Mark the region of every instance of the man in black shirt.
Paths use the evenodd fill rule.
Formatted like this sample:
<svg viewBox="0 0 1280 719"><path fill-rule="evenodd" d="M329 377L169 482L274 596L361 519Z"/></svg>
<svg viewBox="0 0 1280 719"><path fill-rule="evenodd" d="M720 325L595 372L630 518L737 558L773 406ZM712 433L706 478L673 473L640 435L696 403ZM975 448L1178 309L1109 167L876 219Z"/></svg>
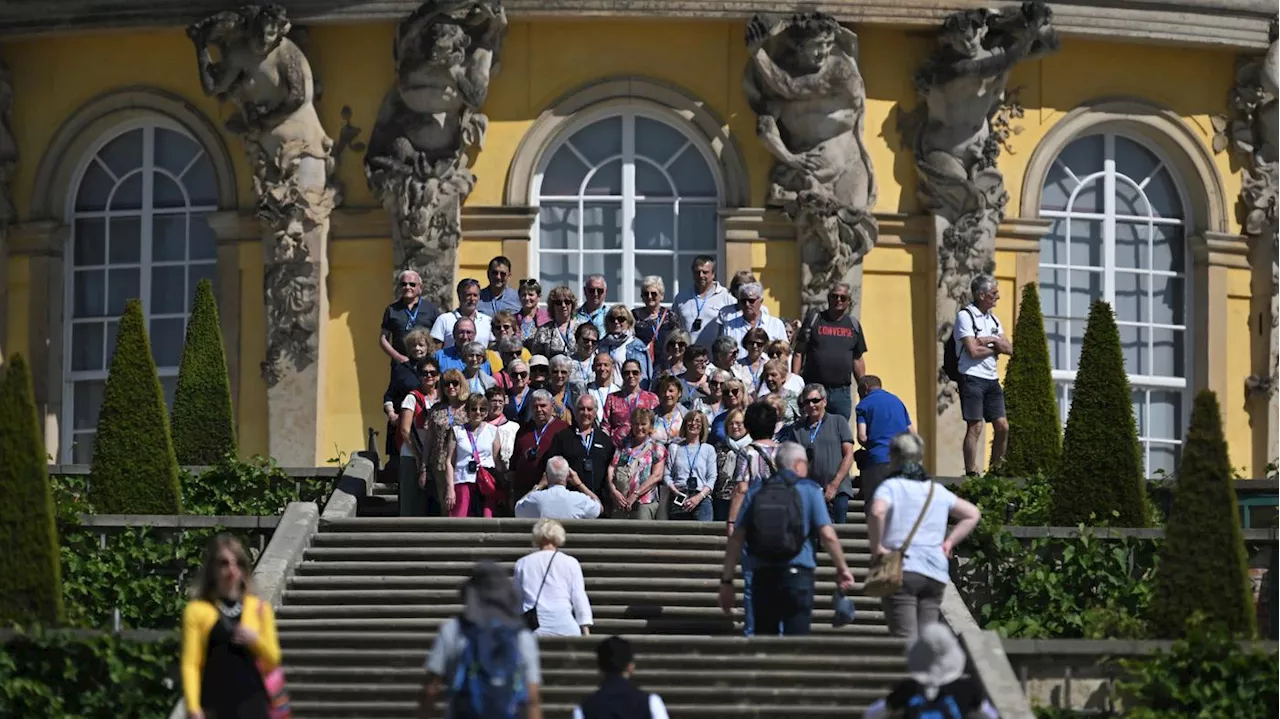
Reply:
<svg viewBox="0 0 1280 719"><path fill-rule="evenodd" d="M824 385L828 392L828 411L850 419L853 413L852 386L866 374L863 356L867 349L862 327L848 312L851 305L851 290L848 284L836 282L828 293L828 310L813 313L809 316L797 337L797 348L793 354L792 371L802 376L806 384L815 383Z"/></svg>
<svg viewBox="0 0 1280 719"><path fill-rule="evenodd" d="M597 648L597 664L602 677L600 689L585 697L579 706L574 708L573 719L667 719L668 715L665 705L660 696L646 692L634 686L630 679L635 669L633 650L629 642L621 637L612 636L604 640Z"/></svg>
<svg viewBox="0 0 1280 719"><path fill-rule="evenodd" d="M381 325L380 348L391 360L391 364L402 363L408 361L403 341L406 334L418 327L429 332L440 313L438 308L428 300L421 299L422 282L418 273L412 270L406 270L400 273L398 284L400 295L399 299L389 305L384 312Z"/></svg>

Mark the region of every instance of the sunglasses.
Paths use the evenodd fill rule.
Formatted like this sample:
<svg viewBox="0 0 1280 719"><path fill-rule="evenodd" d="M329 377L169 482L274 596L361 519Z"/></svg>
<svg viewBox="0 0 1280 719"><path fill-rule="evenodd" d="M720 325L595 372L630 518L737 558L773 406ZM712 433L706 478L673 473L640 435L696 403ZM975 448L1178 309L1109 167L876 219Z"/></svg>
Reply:
<svg viewBox="0 0 1280 719"><path fill-rule="evenodd" d="M607 291L603 288L586 288L585 293L592 295L603 295Z"/></svg>
<svg viewBox="0 0 1280 719"><path fill-rule="evenodd" d="M749 341L744 343L744 347L759 347L764 345L766 343L759 341Z"/></svg>
<svg viewBox="0 0 1280 719"><path fill-rule="evenodd" d="M569 372L568 370L562 370L554 370L550 373L557 376L568 376Z"/></svg>
<svg viewBox="0 0 1280 719"><path fill-rule="evenodd" d="M708 383L707 383L709 387L721 387L723 384L723 382L713 381L708 381Z"/></svg>
<svg viewBox="0 0 1280 719"><path fill-rule="evenodd" d="M562 306L571 306L574 304L573 300L567 299L560 299L556 300L552 300L551 304Z"/></svg>
<svg viewBox="0 0 1280 719"><path fill-rule="evenodd" d="M529 372L515 372L510 375L515 378L524 378L528 376Z"/></svg>
<svg viewBox="0 0 1280 719"><path fill-rule="evenodd" d="M400 282L400 287L414 287L418 286L418 283L412 282Z"/></svg>
<svg viewBox="0 0 1280 719"><path fill-rule="evenodd" d="M760 297L744 297L739 299L741 300L739 301L749 304L753 303L758 302L763 298Z"/></svg>
<svg viewBox="0 0 1280 719"><path fill-rule="evenodd" d="M448 380L444 382L444 387L458 387L462 384L456 380Z"/></svg>
<svg viewBox="0 0 1280 719"><path fill-rule="evenodd" d="M643 296L647 298L656 298L661 296L661 293L654 291L643 292Z"/></svg>
<svg viewBox="0 0 1280 719"><path fill-rule="evenodd" d="M620 324L628 322L625 317L610 317L609 322L613 324Z"/></svg>
<svg viewBox="0 0 1280 719"><path fill-rule="evenodd" d="M808 405L817 405L824 401L822 397L812 397L804 399L804 403Z"/></svg>
<svg viewBox="0 0 1280 719"><path fill-rule="evenodd" d="M579 338L579 342L586 344L593 344L598 342L598 338L588 336L584 336Z"/></svg>
<svg viewBox="0 0 1280 719"><path fill-rule="evenodd" d="M846 302L851 300L851 297L849 295L837 294L829 295L829 299L834 302Z"/></svg>
<svg viewBox="0 0 1280 719"><path fill-rule="evenodd" d="M679 341L673 341L668 344L669 347L686 347L689 345L685 342Z"/></svg>
<svg viewBox="0 0 1280 719"><path fill-rule="evenodd" d="M727 391L730 396L735 396L740 394L742 390L738 389L731 389Z"/></svg>
<svg viewBox="0 0 1280 719"><path fill-rule="evenodd" d="M441 374L437 371L429 370L423 373L423 377L432 378L437 377Z"/></svg>

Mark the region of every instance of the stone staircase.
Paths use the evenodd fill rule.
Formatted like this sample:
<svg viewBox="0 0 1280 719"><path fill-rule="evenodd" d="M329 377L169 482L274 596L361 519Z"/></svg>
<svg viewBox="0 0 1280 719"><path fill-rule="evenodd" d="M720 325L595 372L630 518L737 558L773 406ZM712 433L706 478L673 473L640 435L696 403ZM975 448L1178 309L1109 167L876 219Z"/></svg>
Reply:
<svg viewBox="0 0 1280 719"><path fill-rule="evenodd" d="M837 630L831 626L834 571L824 554L820 559L813 636L805 638L742 638L740 616L725 617L715 603L724 544L722 523L597 521L566 523L569 538L564 550L581 561L595 617L592 638L541 638L546 717L567 718L573 705L597 684L593 649L601 636L624 634L636 644L639 685L663 695L673 717L854 717L904 675L903 643L888 636L877 600L856 596L857 622ZM359 518L323 520L286 590L277 618L296 717L413 717L423 672L421 668L439 623L461 611L458 588L477 560L490 558L509 570L529 550L531 522L522 520ZM865 528L859 512L838 532L857 579L863 579L868 558Z"/></svg>

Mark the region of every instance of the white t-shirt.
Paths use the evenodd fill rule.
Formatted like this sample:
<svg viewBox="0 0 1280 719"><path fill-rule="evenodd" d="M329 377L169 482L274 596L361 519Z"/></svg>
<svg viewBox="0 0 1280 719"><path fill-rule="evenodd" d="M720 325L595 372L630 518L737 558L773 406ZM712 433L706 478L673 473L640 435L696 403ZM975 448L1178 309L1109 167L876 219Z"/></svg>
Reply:
<svg viewBox="0 0 1280 719"><path fill-rule="evenodd" d="M477 482L477 471L470 467L475 458L471 441L473 435L476 445L475 450L479 454L480 466L495 469L495 460L493 454L493 445L497 435L497 429L488 423L482 423L472 434L466 426L456 426L452 428L455 440L454 473L454 484L473 483Z"/></svg>
<svg viewBox="0 0 1280 719"><path fill-rule="evenodd" d="M659 695L650 693L649 696L649 711L651 719L670 719L663 701ZM580 706L575 706L572 715L573 719L585 719Z"/></svg>
<svg viewBox="0 0 1280 719"><path fill-rule="evenodd" d="M581 636L581 626L593 625L593 614L585 588L585 582L580 564L577 559L563 552L540 550L517 560L514 570L514 582L522 597L522 612L532 609L536 602L539 626L535 634L541 636Z"/></svg>
<svg viewBox="0 0 1280 719"><path fill-rule="evenodd" d="M454 325L461 316L459 311L456 310L439 315L432 327L430 333L433 338L442 343L443 348L448 348L454 346L453 329ZM491 317L478 311L471 318L475 321L476 331L475 341L488 348L492 340Z"/></svg>
<svg viewBox="0 0 1280 719"><path fill-rule="evenodd" d="M726 335L733 338L738 348L739 358L746 357L747 351L742 345L742 341L748 331L756 327L764 329L770 340L787 340L786 327L782 320L762 312L756 322L748 322L741 313L721 325L720 335Z"/></svg>
<svg viewBox="0 0 1280 719"><path fill-rule="evenodd" d="M675 297L672 306L680 318L682 327L691 334L695 343L710 347L716 337L714 330L709 331L710 326L716 322L722 308L733 305L735 301L726 288L715 281L705 295L696 295L692 285L678 293ZM692 326L700 319L701 323L697 329Z"/></svg>
<svg viewBox="0 0 1280 719"><path fill-rule="evenodd" d="M545 489L530 492L517 502L514 508L516 518L533 519L545 518L558 519L596 519L602 510L601 505L583 493L571 490L562 485L551 485Z"/></svg>
<svg viewBox="0 0 1280 719"><path fill-rule="evenodd" d="M591 395L596 400L597 412L597 421L603 422L604 418L605 401L609 395L620 390L620 386L616 383L612 383L605 387L601 387L597 382L593 381L585 387L586 393Z"/></svg>
<svg viewBox="0 0 1280 719"><path fill-rule="evenodd" d="M418 457L417 443L412 440L412 435L410 441L405 443L400 447L399 456ZM408 410L416 414L417 410L417 399L413 393L409 393L405 397L400 406L400 410ZM419 427L416 421L411 426L411 432L416 434L423 447L426 446L427 437L425 428ZM426 409L429 410L434 403L429 397Z"/></svg>
<svg viewBox="0 0 1280 719"><path fill-rule="evenodd" d="M935 483L933 498L907 552L903 564L903 571L918 573L943 583L950 583L948 561L941 549L948 527L948 518L957 498L952 492L940 484ZM898 477L887 478L876 490L871 502L884 501L889 505L881 542L888 549L900 548L920 514L932 482Z"/></svg>
<svg viewBox="0 0 1280 719"><path fill-rule="evenodd" d="M514 445L515 437L521 427L518 422L508 420L500 425L493 425L497 432L500 444L500 458L502 466L510 467L510 463L514 453Z"/></svg>
<svg viewBox="0 0 1280 719"><path fill-rule="evenodd" d="M975 305L971 304L957 313L953 336L958 354L958 367L961 374L992 380L998 379L997 356L993 355L976 361L963 347L963 337L1003 336L1003 327L992 313L982 313Z"/></svg>
<svg viewBox="0 0 1280 719"><path fill-rule="evenodd" d="M783 383L782 390L785 393L793 393L799 396L803 391L805 384L803 378L793 372L789 372L787 378ZM762 398L770 394L768 386L762 379L757 394L757 398Z"/></svg>

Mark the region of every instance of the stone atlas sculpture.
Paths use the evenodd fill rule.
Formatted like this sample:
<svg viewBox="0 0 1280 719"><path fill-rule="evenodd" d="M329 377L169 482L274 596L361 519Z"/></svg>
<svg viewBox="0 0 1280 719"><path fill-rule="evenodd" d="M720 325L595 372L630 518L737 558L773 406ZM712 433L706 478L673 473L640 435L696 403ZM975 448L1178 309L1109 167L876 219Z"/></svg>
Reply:
<svg viewBox="0 0 1280 719"><path fill-rule="evenodd" d="M996 163L1000 150L999 135L992 132L992 121L1004 102L1009 72L1018 62L1042 56L1058 48L1058 38L1051 24L1051 9L1038 0L1007 11L965 10L948 16L938 35L939 46L916 75L915 84L920 101L915 111L904 116L901 131L913 150L919 177L918 194L924 206L944 224L937 245L938 262L936 315L940 342L951 335L956 309L969 301L969 286L973 276L993 270L996 233L1004 218L1008 195ZM938 403L940 413L954 401L954 385L944 376L939 362Z"/></svg>
<svg viewBox="0 0 1280 719"><path fill-rule="evenodd" d="M1236 84L1228 98L1233 117L1214 116L1212 120L1217 133L1214 139L1214 151L1230 150L1242 167L1242 186L1239 199L1244 231L1249 243L1254 303L1250 322L1257 321L1260 332L1267 327L1265 347L1259 346L1255 351L1252 374L1246 380L1246 391L1249 398L1261 400L1259 411L1275 417L1280 365L1277 344L1277 323L1280 318L1280 271L1278 241L1277 193L1280 189L1280 82L1280 30L1274 18L1270 26L1269 47L1262 56L1243 56L1237 66ZM1273 462L1277 455L1277 439L1274 425L1268 425L1268 460Z"/></svg>
<svg viewBox="0 0 1280 719"><path fill-rule="evenodd" d="M875 246L879 231L872 211L876 196L876 184L871 160L862 139L867 95L857 63L858 36L825 13L801 13L788 16L754 16L749 23L746 36L749 58L744 77L744 90L749 104L758 117L757 134L776 161L770 175L766 205L781 208L795 227L801 262L801 300L804 312L826 308L826 294L834 282L847 282L852 286L855 314L860 304L862 258Z"/></svg>
<svg viewBox="0 0 1280 719"><path fill-rule="evenodd" d="M337 199L328 179L334 167L330 155L332 143L323 130L314 106L315 88L310 65L302 50L288 36L291 26L283 7L266 3L218 13L188 27L187 33L195 45L203 92L232 102L236 109L225 127L241 137L252 168L257 216L264 222L266 246L264 277L268 332L266 356L261 372L269 387L275 386L287 371L304 371L316 361L318 352L319 292L328 219ZM210 46L218 48L219 61L212 60Z"/></svg>
<svg viewBox="0 0 1280 719"><path fill-rule="evenodd" d="M491 77L498 71L501 48L508 22L500 0L428 0L397 27L394 49L396 84L385 97L369 141L364 163L370 189L392 216L396 270L413 269L423 277L423 296L443 307L453 306L453 282L457 249L461 239L461 207L476 183L469 166L468 151L482 147L488 120L482 112Z"/></svg>

